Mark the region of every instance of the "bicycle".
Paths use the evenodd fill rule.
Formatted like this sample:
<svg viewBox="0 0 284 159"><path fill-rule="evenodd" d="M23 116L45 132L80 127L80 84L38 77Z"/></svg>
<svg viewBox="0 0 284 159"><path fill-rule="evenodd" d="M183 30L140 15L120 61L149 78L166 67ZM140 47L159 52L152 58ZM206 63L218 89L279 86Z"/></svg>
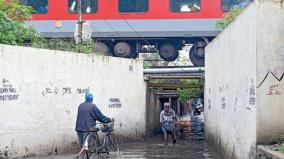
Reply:
<svg viewBox="0 0 284 159"><path fill-rule="evenodd" d="M90 130L90 134L87 136L85 144L86 148L86 153L87 159L92 159L96 157L97 155L97 158L100 158L100 155L103 154L119 156L119 150L118 141L114 133L114 128L113 130L114 125L114 121L113 121L109 123L99 123L97 124L102 126L100 127L95 127ZM103 140L102 144L101 144L98 133L100 129L103 134Z"/></svg>

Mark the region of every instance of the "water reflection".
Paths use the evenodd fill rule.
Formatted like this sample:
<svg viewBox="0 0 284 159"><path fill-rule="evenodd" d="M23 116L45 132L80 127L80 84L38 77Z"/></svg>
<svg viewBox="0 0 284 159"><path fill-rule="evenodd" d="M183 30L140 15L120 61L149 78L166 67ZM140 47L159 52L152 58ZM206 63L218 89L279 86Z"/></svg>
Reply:
<svg viewBox="0 0 284 159"><path fill-rule="evenodd" d="M171 159L169 158L178 159L221 159L221 158L217 153L213 151L202 141L194 141L182 140L178 140L177 144L174 147L173 145L165 146L162 143L162 137L159 141L159 139L153 139L150 141L143 143L138 143L124 144L120 146L121 148L120 158L127 159L139 158L140 159Z"/></svg>

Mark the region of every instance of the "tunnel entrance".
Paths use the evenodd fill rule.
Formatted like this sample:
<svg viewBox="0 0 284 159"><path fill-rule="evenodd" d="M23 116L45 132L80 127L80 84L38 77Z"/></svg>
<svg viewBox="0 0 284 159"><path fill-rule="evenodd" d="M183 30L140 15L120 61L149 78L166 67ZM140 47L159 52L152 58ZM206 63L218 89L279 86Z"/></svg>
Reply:
<svg viewBox="0 0 284 159"><path fill-rule="evenodd" d="M167 102L171 104L172 109L176 112L178 119L178 135L180 138L189 137L195 137L195 139L203 139L203 124L204 120L202 118L204 101L203 103L204 81L204 70L201 68L196 68L190 67L189 69L183 68L160 68L144 69L145 77L147 82L146 117L146 132L148 137L158 136L156 135L162 134L160 120L160 113L164 108L164 103ZM199 137L196 136L196 133L199 133Z"/></svg>

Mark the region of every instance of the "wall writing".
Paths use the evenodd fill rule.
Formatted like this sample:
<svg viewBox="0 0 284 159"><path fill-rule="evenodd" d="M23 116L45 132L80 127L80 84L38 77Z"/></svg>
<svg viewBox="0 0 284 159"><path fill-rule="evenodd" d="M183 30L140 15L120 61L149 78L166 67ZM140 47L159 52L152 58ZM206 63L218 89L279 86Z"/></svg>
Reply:
<svg viewBox="0 0 284 159"><path fill-rule="evenodd" d="M266 81L269 76L271 76L278 81L278 82L270 84L266 93L266 95L270 96L274 96L281 95L281 93L282 93L280 88L279 83L283 81L284 77L283 68L279 68L281 67L277 68L274 68L273 73L272 71L268 71L266 75L265 75L263 79L257 87L258 88L260 88L265 81Z"/></svg>
<svg viewBox="0 0 284 159"><path fill-rule="evenodd" d="M226 98L224 97L222 97L221 102L221 106L222 104L221 108L224 109L226 108Z"/></svg>
<svg viewBox="0 0 284 159"><path fill-rule="evenodd" d="M16 88L14 88L10 81L7 79L3 78L0 82L0 101L11 101L16 100L19 98L19 94L18 96Z"/></svg>
<svg viewBox="0 0 284 159"><path fill-rule="evenodd" d="M69 86L57 86L53 84L50 81L50 86L43 89L41 93L44 96L51 94L56 95L60 95L62 96L72 94L74 93L79 94L84 94L88 92L89 92L90 88L89 87L83 88L77 88L73 89Z"/></svg>
<svg viewBox="0 0 284 159"><path fill-rule="evenodd" d="M78 94L83 94L89 92L89 87L85 88L77 88L76 90Z"/></svg>
<svg viewBox="0 0 284 159"><path fill-rule="evenodd" d="M267 73L264 77L260 83L257 87L258 88L260 88L262 85L266 80L269 75L273 77L280 82L281 82L284 77L284 73L283 73L279 76L278 76L274 73L270 71L268 72Z"/></svg>
<svg viewBox="0 0 284 159"><path fill-rule="evenodd" d="M121 102L119 98L110 98L109 101L109 108L121 108L122 106Z"/></svg>
<svg viewBox="0 0 284 159"><path fill-rule="evenodd" d="M63 87L62 90L63 91L62 96L66 94L72 94L72 90L71 87Z"/></svg>
<svg viewBox="0 0 284 159"><path fill-rule="evenodd" d="M268 89L268 91L266 95L281 95L281 91L280 90L279 85L270 85Z"/></svg>
<svg viewBox="0 0 284 159"><path fill-rule="evenodd" d="M208 99L208 109L211 110L211 101L212 100Z"/></svg>
<svg viewBox="0 0 284 159"><path fill-rule="evenodd" d="M252 83L250 88L249 91L249 104L251 105L255 105L256 99L256 91L254 83L254 81L252 78Z"/></svg>

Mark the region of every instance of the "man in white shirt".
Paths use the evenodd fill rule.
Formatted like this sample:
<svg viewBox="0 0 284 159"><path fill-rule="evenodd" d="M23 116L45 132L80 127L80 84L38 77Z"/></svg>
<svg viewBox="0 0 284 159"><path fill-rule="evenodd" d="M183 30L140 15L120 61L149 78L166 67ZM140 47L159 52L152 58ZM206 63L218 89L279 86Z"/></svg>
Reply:
<svg viewBox="0 0 284 159"><path fill-rule="evenodd" d="M173 140L173 144L177 143L176 142L176 135L175 128L176 114L174 110L171 107L170 103L164 103L164 110L161 111L160 116L160 122L162 125L162 130L164 134L164 137L165 145L167 145L167 135L170 133L172 136Z"/></svg>

